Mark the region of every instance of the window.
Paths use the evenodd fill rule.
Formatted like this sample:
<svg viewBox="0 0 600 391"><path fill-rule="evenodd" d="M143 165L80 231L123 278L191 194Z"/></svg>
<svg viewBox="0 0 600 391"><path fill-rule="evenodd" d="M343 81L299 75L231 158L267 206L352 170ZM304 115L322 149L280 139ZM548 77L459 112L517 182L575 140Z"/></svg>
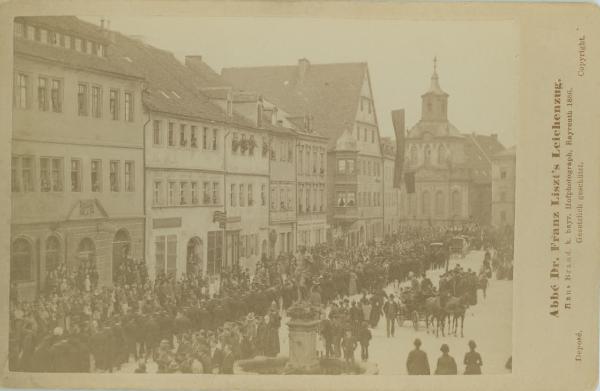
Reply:
<svg viewBox="0 0 600 391"><path fill-rule="evenodd" d="M185 147L187 146L186 129L186 125L184 124L180 124L180 128L179 137L180 146Z"/></svg>
<svg viewBox="0 0 600 391"><path fill-rule="evenodd" d="M170 122L169 121L168 128L168 145L171 146L175 146L175 138L174 123Z"/></svg>
<svg viewBox="0 0 600 391"><path fill-rule="evenodd" d="M298 174L302 174L303 170L303 148L304 147L300 146L298 148L298 160L297 164L298 168Z"/></svg>
<svg viewBox="0 0 600 391"><path fill-rule="evenodd" d="M204 150L208 149L208 129L207 127L203 127L202 140L202 147Z"/></svg>
<svg viewBox="0 0 600 391"><path fill-rule="evenodd" d="M155 239L155 272L157 276L165 273L165 258L166 254L165 241L165 236L157 236Z"/></svg>
<svg viewBox="0 0 600 391"><path fill-rule="evenodd" d="M237 196L236 192L237 186L236 184L231 184L230 189L230 205L231 207L235 207L237 204Z"/></svg>
<svg viewBox="0 0 600 391"><path fill-rule="evenodd" d="M74 192L80 192L82 191L81 180L81 160L77 159L71 159L71 191Z"/></svg>
<svg viewBox="0 0 600 391"><path fill-rule="evenodd" d="M307 145L307 147L305 149L305 169L304 171L306 175L309 175L310 173L310 150Z"/></svg>
<svg viewBox="0 0 600 391"><path fill-rule="evenodd" d="M245 206L245 188L244 184L240 184L239 187L239 206L241 207Z"/></svg>
<svg viewBox="0 0 600 391"><path fill-rule="evenodd" d="M504 170L501 170L500 175L501 179L506 179L507 175L507 174L506 170L502 169Z"/></svg>
<svg viewBox="0 0 600 391"><path fill-rule="evenodd" d="M56 269L60 263L60 242L56 236L51 236L46 240L45 251L45 265L46 271L50 272L56 270Z"/></svg>
<svg viewBox="0 0 600 391"><path fill-rule="evenodd" d="M62 81L57 79L53 79L52 81L50 99L51 97L51 101L52 111L57 113L62 112Z"/></svg>
<svg viewBox="0 0 600 391"><path fill-rule="evenodd" d="M87 88L88 88L86 84L81 84L81 82L78 86L78 115L81 116L87 116L88 105L87 98L88 100L87 92Z"/></svg>
<svg viewBox="0 0 600 391"><path fill-rule="evenodd" d="M312 168L313 174L317 174L317 154L316 150L313 150L313 155Z"/></svg>
<svg viewBox="0 0 600 391"><path fill-rule="evenodd" d="M162 183L161 181L156 181L154 182L153 193L153 205L160 205L161 203Z"/></svg>
<svg viewBox="0 0 600 391"><path fill-rule="evenodd" d="M223 243L223 239L222 232L218 231L212 231L207 233L207 272L210 276L219 273L220 273L222 265Z"/></svg>
<svg viewBox="0 0 600 391"><path fill-rule="evenodd" d="M119 91L115 89L111 89L109 95L109 106L111 118L113 120L118 120L119 118Z"/></svg>
<svg viewBox="0 0 600 391"><path fill-rule="evenodd" d="M320 154L319 163L320 171L320 175L324 175L325 171L324 160L324 154L322 151Z"/></svg>
<svg viewBox="0 0 600 391"><path fill-rule="evenodd" d="M460 192L461 191L455 190L452 193L452 213L457 216L460 216L462 213L462 198Z"/></svg>
<svg viewBox="0 0 600 391"><path fill-rule="evenodd" d="M102 100L101 95L101 88L97 86L92 86L91 91L91 109L92 117L96 118L100 118L101 116L101 104Z"/></svg>
<svg viewBox="0 0 600 391"><path fill-rule="evenodd" d="M261 186L261 206L266 206L266 186L267 185L263 184Z"/></svg>
<svg viewBox="0 0 600 391"><path fill-rule="evenodd" d="M102 192L102 177L101 160L91 160L91 186L92 192Z"/></svg>
<svg viewBox="0 0 600 391"><path fill-rule="evenodd" d="M363 134L364 136L363 141L366 142L367 142L368 134L369 130L366 128L365 127Z"/></svg>
<svg viewBox="0 0 600 391"><path fill-rule="evenodd" d="M304 187L301 183L299 186L299 187L297 199L298 201L298 213L303 213L303 207L302 202L304 199Z"/></svg>
<svg viewBox="0 0 600 391"><path fill-rule="evenodd" d="M124 112L125 117L125 121L133 121L133 97L132 93L128 92L127 91L124 95L124 106L125 114Z"/></svg>
<svg viewBox="0 0 600 391"><path fill-rule="evenodd" d="M204 182L203 185L203 204L210 204L210 191L209 186L210 188L210 183L208 182Z"/></svg>
<svg viewBox="0 0 600 391"><path fill-rule="evenodd" d="M62 158L40 158L40 190L43 192L50 192L48 191L58 192L63 191L63 177Z"/></svg>
<svg viewBox="0 0 600 391"><path fill-rule="evenodd" d="M133 161L126 161L125 164L125 191L128 192L133 192L135 189L134 163Z"/></svg>
<svg viewBox="0 0 600 391"><path fill-rule="evenodd" d="M153 120L153 144L156 145L160 145L161 143L161 128L160 130L161 125L161 121L157 120Z"/></svg>
<svg viewBox="0 0 600 391"><path fill-rule="evenodd" d="M234 132L232 136L231 147L231 149L233 153L236 153L239 147L238 133L236 132Z"/></svg>
<svg viewBox="0 0 600 391"><path fill-rule="evenodd" d="M219 187L219 183L217 182L213 182L213 186L212 199L213 204L218 204L219 202L219 195L218 191Z"/></svg>
<svg viewBox="0 0 600 391"><path fill-rule="evenodd" d="M187 183L185 182L181 182L180 185L180 190L179 195L180 205L186 205L186 193Z"/></svg>
<svg viewBox="0 0 600 391"><path fill-rule="evenodd" d="M197 138L197 127L195 126L191 126L191 133L190 138L191 146L192 148L196 148L198 147Z"/></svg>
<svg viewBox="0 0 600 391"><path fill-rule="evenodd" d="M167 236L157 236L155 240L155 252L156 262L155 266L156 274L159 275L165 273L168 275L176 275L177 243L177 235L169 235Z"/></svg>
<svg viewBox="0 0 600 391"><path fill-rule="evenodd" d="M16 95L16 99L15 103L17 108L25 109L29 107L29 100L28 102L29 94L29 78L26 74L19 73L17 76Z"/></svg>
<svg viewBox="0 0 600 391"><path fill-rule="evenodd" d="M341 174L345 174L346 172L346 161L342 159L338 160L338 173Z"/></svg>
<svg viewBox="0 0 600 391"><path fill-rule="evenodd" d="M199 203L198 192L198 183L196 182L192 182L191 185L191 200L192 204L196 205Z"/></svg>
<svg viewBox="0 0 600 391"><path fill-rule="evenodd" d="M376 133L375 130L372 130L371 133L371 142L374 143L375 143L375 140L376 136L375 138Z"/></svg>
<svg viewBox="0 0 600 391"><path fill-rule="evenodd" d="M502 223L505 223L506 221L506 211L504 210L503 209L500 213L500 219Z"/></svg>
<svg viewBox="0 0 600 391"><path fill-rule="evenodd" d="M247 201L248 206L253 206L253 186L252 184L248 184L247 187L247 195L248 199Z"/></svg>
<svg viewBox="0 0 600 391"><path fill-rule="evenodd" d="M435 200L435 214L439 216L444 214L444 199L443 194L440 190L436 193Z"/></svg>
<svg viewBox="0 0 600 391"><path fill-rule="evenodd" d="M48 79L44 77L39 77L38 80L38 107L40 111L46 111L49 109L48 100Z"/></svg>
<svg viewBox="0 0 600 391"><path fill-rule="evenodd" d="M285 190L282 188L280 188L280 194L279 198L280 204L280 210L285 210L287 209L286 205L286 201Z"/></svg>
<svg viewBox="0 0 600 391"><path fill-rule="evenodd" d="M424 150L424 164L428 165L429 164L431 163L431 149L429 145L427 145Z"/></svg>
<svg viewBox="0 0 600 391"><path fill-rule="evenodd" d="M11 281L27 281L33 278L32 272L33 270L33 250L30 242L23 238L19 238L12 243L11 253L10 274Z"/></svg>
<svg viewBox="0 0 600 391"><path fill-rule="evenodd" d="M119 161L110 161L110 175L109 173L110 186L111 192L119 192L120 190L119 166Z"/></svg>
<svg viewBox="0 0 600 391"><path fill-rule="evenodd" d="M175 195L174 193L175 191L175 182L169 182L168 185L168 205L175 205L174 199Z"/></svg>
<svg viewBox="0 0 600 391"><path fill-rule="evenodd" d="M350 174L354 174L355 170L354 169L355 161L353 160L347 160L346 163L347 169L347 173Z"/></svg>
<svg viewBox="0 0 600 391"><path fill-rule="evenodd" d="M506 192L504 191L503 190L500 194L500 201L503 202L506 200Z"/></svg>
<svg viewBox="0 0 600 391"><path fill-rule="evenodd" d="M12 185L13 189L16 191L30 192L33 191L34 184L33 173L33 157L14 157L12 160L12 171L15 179ZM18 171L20 167L20 178Z"/></svg>
<svg viewBox="0 0 600 391"><path fill-rule="evenodd" d="M15 22L14 25L14 32L15 36L22 37L26 36L25 35L25 25L21 23Z"/></svg>
<svg viewBox="0 0 600 391"><path fill-rule="evenodd" d="M218 129L214 128L216 129L213 129L213 135L212 146L212 150L217 150L217 143L218 133Z"/></svg>

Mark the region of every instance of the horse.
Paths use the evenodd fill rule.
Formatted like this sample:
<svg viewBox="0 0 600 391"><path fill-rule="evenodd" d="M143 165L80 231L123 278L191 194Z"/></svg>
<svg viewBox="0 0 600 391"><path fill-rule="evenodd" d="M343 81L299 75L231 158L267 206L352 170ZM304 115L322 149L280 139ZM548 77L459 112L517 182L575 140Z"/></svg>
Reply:
<svg viewBox="0 0 600 391"><path fill-rule="evenodd" d="M429 328L430 320L433 327L433 320L436 319L436 337L439 337L439 331L441 327L442 332L442 336L445 336L444 331L444 325L446 314L445 309L442 303L440 296L433 296L426 299L424 304L426 323L427 331L429 334Z"/></svg>
<svg viewBox="0 0 600 391"><path fill-rule="evenodd" d="M459 297L450 297L445 304L444 309L446 315L448 319L448 327L449 325L448 333L453 332L455 337L457 334L458 324L458 320L461 319L461 337L464 337L463 330L464 326L464 322L466 311L468 307L468 298L466 294ZM450 321L452 316L452 322Z"/></svg>

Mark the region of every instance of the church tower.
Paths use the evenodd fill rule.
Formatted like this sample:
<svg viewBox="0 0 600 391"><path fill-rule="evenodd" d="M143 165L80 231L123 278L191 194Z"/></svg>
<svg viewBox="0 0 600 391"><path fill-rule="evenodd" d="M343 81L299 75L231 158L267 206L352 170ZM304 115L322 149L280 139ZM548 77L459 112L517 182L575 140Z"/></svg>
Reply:
<svg viewBox="0 0 600 391"><path fill-rule="evenodd" d="M421 119L422 121L445 122L448 120L447 112L448 94L442 90L439 84L439 78L437 72L437 59L435 56L433 62L434 67L432 76L431 77L431 85L428 91L422 95L422 114Z"/></svg>

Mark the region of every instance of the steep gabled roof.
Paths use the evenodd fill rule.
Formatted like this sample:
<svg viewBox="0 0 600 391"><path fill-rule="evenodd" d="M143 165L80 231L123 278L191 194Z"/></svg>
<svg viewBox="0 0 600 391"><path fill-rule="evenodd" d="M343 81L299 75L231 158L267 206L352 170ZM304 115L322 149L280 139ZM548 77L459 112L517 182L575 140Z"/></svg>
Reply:
<svg viewBox="0 0 600 391"><path fill-rule="evenodd" d="M305 72L301 73L298 65L227 68L222 69L222 76L234 86L246 90L259 92L294 117L299 117L309 112L313 117L314 126L320 133L329 138L329 147L335 146L337 138L345 131L353 128L360 94L367 67L367 63L341 63L337 64L307 64Z"/></svg>

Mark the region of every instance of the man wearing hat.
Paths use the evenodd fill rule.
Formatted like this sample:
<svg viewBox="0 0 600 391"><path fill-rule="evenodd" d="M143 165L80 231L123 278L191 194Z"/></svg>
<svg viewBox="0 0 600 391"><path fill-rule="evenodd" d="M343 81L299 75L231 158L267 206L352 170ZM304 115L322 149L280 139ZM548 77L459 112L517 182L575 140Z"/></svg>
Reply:
<svg viewBox="0 0 600 391"><path fill-rule="evenodd" d="M409 375L430 375L430 369L428 361L427 355L424 351L420 350L421 340L418 338L414 340L414 344L415 348L409 353L406 364L407 370Z"/></svg>
<svg viewBox="0 0 600 391"><path fill-rule="evenodd" d="M385 303L383 307L383 311L385 315L386 319L386 325L387 337L394 337L395 331L395 320L397 316L398 310L398 306L394 299L394 295L390 293L389 299Z"/></svg>
<svg viewBox="0 0 600 391"><path fill-rule="evenodd" d="M449 348L447 344L442 344L441 348L442 356L438 359L436 368L435 373L437 375L457 375L457 365L454 358L449 355Z"/></svg>
<svg viewBox="0 0 600 391"><path fill-rule="evenodd" d="M483 365L481 357L479 353L475 351L476 344L473 340L469 340L468 344L470 351L465 354L464 360L465 370L464 375L481 375L481 366Z"/></svg>

